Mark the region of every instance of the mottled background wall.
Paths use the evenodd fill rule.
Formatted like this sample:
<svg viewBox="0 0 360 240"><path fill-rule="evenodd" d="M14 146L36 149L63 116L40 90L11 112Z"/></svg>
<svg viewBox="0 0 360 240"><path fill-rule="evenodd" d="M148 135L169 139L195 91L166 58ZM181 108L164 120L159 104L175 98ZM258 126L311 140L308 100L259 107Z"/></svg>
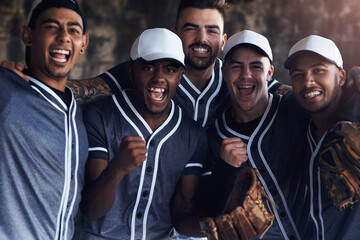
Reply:
<svg viewBox="0 0 360 240"><path fill-rule="evenodd" d="M287 73L283 68L283 63L290 48L296 41L310 34L318 34L332 39L339 47L344 59L346 69L360 63L360 46L358 42L360 35L360 0L233 0L229 0L230 6L225 25L225 30L229 36L238 31L245 29L254 30L267 36L272 46L274 55L275 75L280 81L290 83ZM179 0L78 0L88 20L88 32L90 36L90 44L85 56L81 57L71 76L73 78L90 77L98 74L112 66L128 59L128 54L132 43L139 34L147 28L156 27L165 27L170 29L174 26L176 12ZM19 35L21 26L25 23L25 16L31 7L32 0L0 0L0 60L6 59L23 61L24 48Z"/></svg>

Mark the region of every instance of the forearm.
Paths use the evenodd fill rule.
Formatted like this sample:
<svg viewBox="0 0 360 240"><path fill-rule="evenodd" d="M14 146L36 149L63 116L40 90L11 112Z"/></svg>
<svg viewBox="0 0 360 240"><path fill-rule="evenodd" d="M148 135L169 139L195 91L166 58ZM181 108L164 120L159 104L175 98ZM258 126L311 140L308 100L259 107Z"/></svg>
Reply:
<svg viewBox="0 0 360 240"><path fill-rule="evenodd" d="M199 178L198 176L185 175L183 176L174 193L172 200L171 214L172 216L172 223L175 229L181 234L195 237L199 237L204 236L201 231L199 222L202 216L198 210L195 206L194 199L198 184Z"/></svg>
<svg viewBox="0 0 360 240"><path fill-rule="evenodd" d="M86 184L83 190L82 195L81 208L82 212L86 218L93 221L105 215L111 208L114 202L118 186L123 178L125 174L120 174L108 167L101 174L97 179L93 181Z"/></svg>
<svg viewBox="0 0 360 240"><path fill-rule="evenodd" d="M199 216L189 216L181 219L177 219L173 224L177 232L183 235L194 237L205 237L205 235L201 230L200 225L200 221L201 217Z"/></svg>
<svg viewBox="0 0 360 240"><path fill-rule="evenodd" d="M87 104L95 101L110 95L112 94L112 92L108 84L102 79L98 77L94 77L96 78L83 79L79 80L68 80L67 82L67 86L71 88L73 92L74 96L76 100L79 104Z"/></svg>

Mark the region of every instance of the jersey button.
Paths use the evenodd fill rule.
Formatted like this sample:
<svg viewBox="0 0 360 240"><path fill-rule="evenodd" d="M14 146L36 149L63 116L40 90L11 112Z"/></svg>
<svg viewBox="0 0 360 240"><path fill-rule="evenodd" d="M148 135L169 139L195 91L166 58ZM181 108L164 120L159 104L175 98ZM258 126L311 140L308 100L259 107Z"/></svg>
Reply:
<svg viewBox="0 0 360 240"><path fill-rule="evenodd" d="M205 101L202 99L200 99L199 102L199 104L204 104Z"/></svg>
<svg viewBox="0 0 360 240"><path fill-rule="evenodd" d="M146 169L147 172L150 173L153 171L153 167L152 166L148 166Z"/></svg>
<svg viewBox="0 0 360 240"><path fill-rule="evenodd" d="M155 145L155 141L153 140L150 141L150 146L154 147L153 146Z"/></svg>
<svg viewBox="0 0 360 240"><path fill-rule="evenodd" d="M142 218L143 214L141 213L137 213L136 217L139 219Z"/></svg>
<svg viewBox="0 0 360 240"><path fill-rule="evenodd" d="M286 217L286 213L285 212L281 212L280 215L282 218Z"/></svg>
<svg viewBox="0 0 360 240"><path fill-rule="evenodd" d="M296 239L294 235L290 235L290 240L296 240Z"/></svg>
<svg viewBox="0 0 360 240"><path fill-rule="evenodd" d="M144 191L142 195L145 199L149 194L148 191Z"/></svg>

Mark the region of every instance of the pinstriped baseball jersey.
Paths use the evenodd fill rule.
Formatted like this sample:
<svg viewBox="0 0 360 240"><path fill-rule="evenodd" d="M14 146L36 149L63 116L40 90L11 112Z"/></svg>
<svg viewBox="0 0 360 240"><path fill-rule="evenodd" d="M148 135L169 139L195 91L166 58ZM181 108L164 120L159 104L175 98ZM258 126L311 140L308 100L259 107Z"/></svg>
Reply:
<svg viewBox="0 0 360 240"><path fill-rule="evenodd" d="M212 125L217 117L223 112L225 108L229 106L231 102L226 85L222 78L222 74L221 70L222 62L220 59L216 59L214 69L209 83L203 91L198 90L187 77L186 74L184 74L173 98L174 102L183 109L185 115L193 119L204 127L207 128ZM114 93L121 91L124 89L131 89L132 86L126 72L126 66L127 62L126 62L116 66L115 67L98 76L101 78L108 84ZM275 80L271 80L268 84L269 93L275 92L282 84Z"/></svg>
<svg viewBox="0 0 360 240"><path fill-rule="evenodd" d="M274 224L266 234L265 239L299 239L300 235L298 231L296 222L292 217L292 209L293 205L288 205L287 200L298 197L296 192L290 192L288 188L296 185L298 177L296 164L300 164L302 159L303 148L299 139L303 139L306 131L306 118L301 111L297 111L295 100L291 93L283 96L270 94L268 106L265 112L259 121L251 135L245 134L232 127L237 125L229 113L230 108L225 111L216 121L213 127L210 128L208 132L210 148L213 150L214 156L212 160L206 162L204 169L203 182L208 182L210 186L205 190L210 192L207 194L202 194L202 201L208 201L211 195L220 195L225 196L224 199L219 199L206 207L216 209L221 212L225 204L229 192L223 193L216 191L226 187L221 185L217 187L210 183L211 181L218 182L223 181L215 177L222 175L235 175L236 171L230 165L224 166L225 164L220 158L220 153L221 141L226 138L233 137L240 137L247 145L248 160L246 164L258 169L261 175L260 181L268 195L277 204L278 208L272 207L275 218ZM230 191L232 187L228 187L226 191ZM214 166L218 165L217 170ZM294 184L291 179L295 180ZM233 182L234 179L228 181ZM225 173L218 173L222 171ZM213 214L219 214L219 212Z"/></svg>
<svg viewBox="0 0 360 240"><path fill-rule="evenodd" d="M172 102L171 112L165 122L157 129L153 131L135 109L124 92L105 99L97 103L88 106L84 111L84 116L89 138L89 158L99 158L111 161L116 153L123 138L130 135L137 135L142 137L147 143L148 152L146 161L133 171L126 175L118 187L114 203L108 213L103 217L94 222L87 222L85 229L85 239L99 239L103 238L110 239L170 239L172 232L172 227L170 213L170 201L180 177L185 174L196 175L201 175L202 164L207 148L207 140L205 131L196 123L182 114L182 110Z"/></svg>
<svg viewBox="0 0 360 240"><path fill-rule="evenodd" d="M310 218L305 232L304 239L330 240L341 239L358 239L360 235L360 230L359 226L360 218L360 204L357 203L352 206L340 211L335 207L324 186L321 182L320 170L318 166L319 154L322 150L321 148L325 134L317 144L313 132L315 127L312 121L309 124L307 135L308 144L305 169L304 173L306 177L308 196L306 204L306 212L302 213ZM349 120L353 121L358 119L352 119L347 116Z"/></svg>
<svg viewBox="0 0 360 240"><path fill-rule="evenodd" d="M86 132L82 120L82 115L69 89L66 90L72 99L69 107L47 86L41 82L28 76L30 84L25 81L14 73L4 68L0 68L0 153L1 157L0 164L0 239L71 239L74 232L74 217L77 212L80 199L80 192L84 183L84 166L87 158L88 148Z"/></svg>

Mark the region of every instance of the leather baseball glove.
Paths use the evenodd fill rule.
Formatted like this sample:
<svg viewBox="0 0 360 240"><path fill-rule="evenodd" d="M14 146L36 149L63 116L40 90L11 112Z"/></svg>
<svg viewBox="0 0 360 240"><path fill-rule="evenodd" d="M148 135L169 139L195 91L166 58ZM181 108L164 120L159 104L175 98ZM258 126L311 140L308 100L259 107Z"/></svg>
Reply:
<svg viewBox="0 0 360 240"><path fill-rule="evenodd" d="M208 238L210 240L242 240L249 239L258 235L262 238L263 236L272 225L274 217L267 200L267 208L264 204L262 197L264 196L269 199L257 178L259 175L258 171L255 169L243 166L240 170L235 181L233 188L225 207L221 215L215 218L206 217L200 223L201 228Z"/></svg>
<svg viewBox="0 0 360 240"><path fill-rule="evenodd" d="M320 153L319 162L322 181L327 191L335 206L340 210L342 210L349 206L351 206L360 200L360 125L354 122L350 122L342 121L344 122L339 122L330 128L324 138L322 149Z"/></svg>

